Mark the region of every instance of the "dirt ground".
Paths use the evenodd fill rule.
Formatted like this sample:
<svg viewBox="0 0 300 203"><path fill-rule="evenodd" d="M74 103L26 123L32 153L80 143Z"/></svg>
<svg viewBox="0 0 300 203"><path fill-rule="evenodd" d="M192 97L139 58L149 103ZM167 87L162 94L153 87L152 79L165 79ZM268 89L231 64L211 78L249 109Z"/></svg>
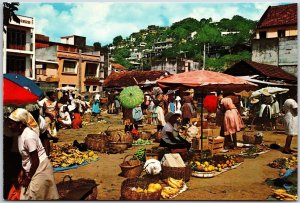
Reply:
<svg viewBox="0 0 300 203"><path fill-rule="evenodd" d="M192 177L187 184L188 190L172 200L266 200L272 193L272 189L264 183L267 178L277 178L279 173L278 169L274 169L266 165L275 159L289 156L282 153L278 150L272 150L267 153L261 155L255 159L246 159L242 165L235 169L212 178L200 178ZM100 160L78 168L55 173L55 179L57 183L61 181L65 175L71 175L73 179L86 178L94 179L98 184L98 200L119 200L120 196L121 183L126 179L118 175L121 171L119 164L122 163L124 157L129 154L134 154L139 147L134 146L121 154L99 154ZM59 130L60 140L57 144L72 143L76 138L79 142L83 142L86 135L91 134L98 133L105 130L110 126L113 128L124 129L121 120L121 115L111 115L103 114L102 118L110 123L104 124L94 123L77 130L71 129L63 130ZM276 132L264 131L264 142L267 146L272 143L276 143L283 147L286 137L283 132ZM292 148L297 150L297 138L293 138ZM238 140L242 140L242 133L238 133ZM158 144L146 146L150 148ZM151 126L147 126L144 128L151 128ZM206 144L206 139L203 144Z"/></svg>

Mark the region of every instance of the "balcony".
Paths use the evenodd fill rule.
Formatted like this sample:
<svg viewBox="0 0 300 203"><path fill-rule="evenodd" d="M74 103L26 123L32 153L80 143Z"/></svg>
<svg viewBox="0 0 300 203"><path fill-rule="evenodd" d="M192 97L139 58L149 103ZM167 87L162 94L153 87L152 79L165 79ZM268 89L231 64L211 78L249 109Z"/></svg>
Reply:
<svg viewBox="0 0 300 203"><path fill-rule="evenodd" d="M8 49L23 50L25 51L26 49L26 45L12 44L8 44L7 47Z"/></svg>

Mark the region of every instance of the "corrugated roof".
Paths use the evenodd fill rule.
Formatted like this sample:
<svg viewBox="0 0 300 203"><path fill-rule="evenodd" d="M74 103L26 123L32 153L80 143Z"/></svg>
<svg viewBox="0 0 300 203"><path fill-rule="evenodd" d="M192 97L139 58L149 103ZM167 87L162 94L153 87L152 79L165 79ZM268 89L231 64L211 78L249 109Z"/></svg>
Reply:
<svg viewBox="0 0 300 203"><path fill-rule="evenodd" d="M239 76L255 74L259 74L270 78L284 80L293 81L297 81L296 77L286 72L279 67L277 66L259 63L252 61L248 60L244 61L243 60L235 64L230 68L224 71L224 73L230 74L232 75ZM244 70L248 68L248 67L252 68L256 72L254 72L250 70Z"/></svg>
<svg viewBox="0 0 300 203"><path fill-rule="evenodd" d="M127 71L125 72L114 72L112 73L104 80L103 85L105 87L123 87L137 85L135 79L136 79L139 84L143 83L147 80L152 81L154 81L165 75L165 73L169 73L166 71Z"/></svg>
<svg viewBox="0 0 300 203"><path fill-rule="evenodd" d="M291 25L297 25L297 4L295 3L296 4L291 4L276 6L269 6L259 21L257 25L257 28L262 28L278 26Z"/></svg>

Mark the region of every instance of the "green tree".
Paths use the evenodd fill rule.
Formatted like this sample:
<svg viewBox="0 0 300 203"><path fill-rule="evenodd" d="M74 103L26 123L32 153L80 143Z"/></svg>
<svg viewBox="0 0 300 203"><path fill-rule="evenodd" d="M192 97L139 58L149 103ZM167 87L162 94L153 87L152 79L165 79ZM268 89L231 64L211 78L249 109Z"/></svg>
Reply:
<svg viewBox="0 0 300 203"><path fill-rule="evenodd" d="M119 44L123 39L121 35L117 36L113 39L113 45L115 45L115 46Z"/></svg>
<svg viewBox="0 0 300 203"><path fill-rule="evenodd" d="M15 2L10 3L4 2L3 5L3 30L6 34L6 31L5 26L8 26L10 22L12 20L19 24L20 23L20 19L18 17L15 13L18 9L19 3Z"/></svg>
<svg viewBox="0 0 300 203"><path fill-rule="evenodd" d="M93 44L94 50L95 51L100 51L101 49L101 43L100 42L96 42Z"/></svg>

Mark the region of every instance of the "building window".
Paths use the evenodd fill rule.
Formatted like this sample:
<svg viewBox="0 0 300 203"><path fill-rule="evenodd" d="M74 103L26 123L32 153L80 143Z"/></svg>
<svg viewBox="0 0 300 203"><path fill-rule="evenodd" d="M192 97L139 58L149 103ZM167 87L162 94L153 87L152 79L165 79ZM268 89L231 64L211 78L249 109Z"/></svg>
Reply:
<svg viewBox="0 0 300 203"><path fill-rule="evenodd" d="M91 87L87 85L86 88L86 92L89 92L90 88Z"/></svg>
<svg viewBox="0 0 300 203"><path fill-rule="evenodd" d="M76 75L76 65L77 65L76 61L70 61L64 60L63 67L63 72L66 73L75 73Z"/></svg>
<svg viewBox="0 0 300 203"><path fill-rule="evenodd" d="M89 77L95 77L97 76L97 72L98 64L88 63L86 63L86 67L85 76L87 77L91 76Z"/></svg>
<svg viewBox="0 0 300 203"><path fill-rule="evenodd" d="M93 86L93 91L97 91L97 86Z"/></svg>
<svg viewBox="0 0 300 203"><path fill-rule="evenodd" d="M277 33L279 38L285 37L285 30L278 30Z"/></svg>
<svg viewBox="0 0 300 203"><path fill-rule="evenodd" d="M260 39L266 38L266 31L262 31L264 32L259 32L259 35Z"/></svg>
<svg viewBox="0 0 300 203"><path fill-rule="evenodd" d="M22 30L19 30L8 28L7 33L7 47L8 49L12 49L25 50L26 40L26 32Z"/></svg>
<svg viewBox="0 0 300 203"><path fill-rule="evenodd" d="M25 76L26 64L26 57L16 56L12 56L8 55L7 58L7 72L9 73L13 73L23 75Z"/></svg>
<svg viewBox="0 0 300 203"><path fill-rule="evenodd" d="M46 75L46 64L37 64L36 67L36 74L39 75Z"/></svg>

